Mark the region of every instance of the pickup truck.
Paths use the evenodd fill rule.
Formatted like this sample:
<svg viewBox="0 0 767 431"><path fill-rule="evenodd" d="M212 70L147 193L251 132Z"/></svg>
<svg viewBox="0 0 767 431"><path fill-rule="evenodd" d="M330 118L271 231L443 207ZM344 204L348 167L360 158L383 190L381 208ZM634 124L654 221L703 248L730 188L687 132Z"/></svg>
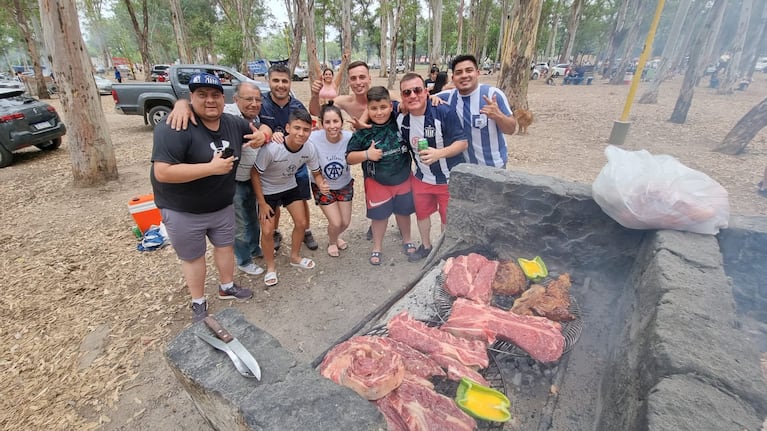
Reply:
<svg viewBox="0 0 767 431"><path fill-rule="evenodd" d="M114 84L112 88L112 95L115 102L115 111L122 114L131 115L143 115L145 124L153 126L164 121L178 99L189 99L189 93L188 82L194 74L204 72L216 75L220 78L224 89L226 103L233 103L234 84L241 81L251 81L257 83L263 94L269 91L268 83L261 81L254 81L231 69L223 66L194 64L182 64L180 65L172 65L168 70L169 81L164 83L158 82L154 83L150 82L140 83Z"/></svg>

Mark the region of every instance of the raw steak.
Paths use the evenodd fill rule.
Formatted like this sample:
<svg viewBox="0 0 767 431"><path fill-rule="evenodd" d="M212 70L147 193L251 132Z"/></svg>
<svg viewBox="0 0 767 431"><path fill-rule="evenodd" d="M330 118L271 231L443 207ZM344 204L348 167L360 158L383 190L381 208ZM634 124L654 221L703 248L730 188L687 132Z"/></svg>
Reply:
<svg viewBox="0 0 767 431"><path fill-rule="evenodd" d="M470 431L476 429L477 425L476 421L458 408L454 401L424 386L404 381L400 387L383 398L378 400L376 404L385 416L390 430L399 430L404 429L412 431ZM401 427L402 423L406 424L406 428ZM399 417L392 417L395 413Z"/></svg>
<svg viewBox="0 0 767 431"><path fill-rule="evenodd" d="M405 310L391 319L388 324L389 337L406 344L428 355L435 354L447 356L457 360L463 364L470 367L486 368L489 364L487 353L487 343L477 340L470 340L455 336L441 329L429 327L423 323L411 318Z"/></svg>
<svg viewBox="0 0 767 431"><path fill-rule="evenodd" d="M366 399L373 400L381 398L399 386L403 380L405 371L402 357L388 346L381 337L359 336L346 341L338 345L327 354L320 366L320 373L327 378L339 384L350 388Z"/></svg>
<svg viewBox="0 0 767 431"><path fill-rule="evenodd" d="M533 358L542 362L553 362L560 358L564 349L564 338L561 332L561 325L546 318L535 316L522 316L493 307L458 298L453 304L451 314L448 321L440 328L459 336L471 337L481 334L483 342L491 343L496 338L510 341L529 354ZM491 339L490 334L496 335Z"/></svg>
<svg viewBox="0 0 767 431"><path fill-rule="evenodd" d="M387 344L390 349L397 353L402 357L405 368L407 372L419 377L427 379L432 376L445 376L445 373L437 362L430 358L426 355L404 343L390 338L384 338L380 341Z"/></svg>
<svg viewBox="0 0 767 431"><path fill-rule="evenodd" d="M489 304L492 296L492 286L498 266L498 262L489 260L483 256L475 253L449 258L446 262L443 269L445 276L444 288L451 296L467 298L485 304Z"/></svg>

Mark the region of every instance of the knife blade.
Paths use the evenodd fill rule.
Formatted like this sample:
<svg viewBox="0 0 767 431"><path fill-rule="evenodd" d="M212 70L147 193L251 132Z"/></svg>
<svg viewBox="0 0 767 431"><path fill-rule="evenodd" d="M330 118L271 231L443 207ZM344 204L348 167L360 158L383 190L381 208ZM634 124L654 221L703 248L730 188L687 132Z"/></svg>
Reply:
<svg viewBox="0 0 767 431"><path fill-rule="evenodd" d="M251 379L256 377L245 365L235 353L224 343L218 339L202 333L195 333L198 337L213 347L227 354L240 374Z"/></svg>
<svg viewBox="0 0 767 431"><path fill-rule="evenodd" d="M261 370L259 365L255 358L251 354L242 344L238 339L234 337L212 316L207 316L204 320L205 324L213 331L218 338L226 344L228 348L232 350L253 374L259 381L261 377Z"/></svg>

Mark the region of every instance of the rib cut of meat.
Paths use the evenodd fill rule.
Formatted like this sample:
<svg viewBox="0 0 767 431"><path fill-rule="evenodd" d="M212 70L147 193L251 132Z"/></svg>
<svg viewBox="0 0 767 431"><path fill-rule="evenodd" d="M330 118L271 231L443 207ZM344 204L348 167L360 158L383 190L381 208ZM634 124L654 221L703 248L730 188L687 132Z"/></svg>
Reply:
<svg viewBox="0 0 767 431"><path fill-rule="evenodd" d="M380 341L385 344L391 349L402 357L404 366L408 374L412 374L419 377L427 379L432 376L445 376L445 373L437 362L432 359L428 356L404 343L390 338L384 338Z"/></svg>
<svg viewBox="0 0 767 431"><path fill-rule="evenodd" d="M570 275L566 273L561 275L555 280L551 281L547 287L535 285L523 293L521 297L516 300L511 310L515 314L542 316L555 321L570 321L577 318L569 312L570 302L569 290L571 286Z"/></svg>
<svg viewBox="0 0 767 431"><path fill-rule="evenodd" d="M373 400L381 398L396 388L402 383L405 373L405 369L402 357L388 346L381 337L359 336L346 341L333 348L325 357L320 367L320 373L325 377L339 384L350 388L366 399Z"/></svg>
<svg viewBox="0 0 767 431"><path fill-rule="evenodd" d="M475 253L449 258L446 262L443 269L445 276L444 288L451 296L467 298L485 304L489 304L492 296L492 287L498 266L498 262L489 260L483 256Z"/></svg>
<svg viewBox="0 0 767 431"><path fill-rule="evenodd" d="M410 383L406 379L399 388L376 402L379 409L383 412L390 430L399 430L404 429L412 431L468 431L476 429L477 425L476 421L458 408L453 400L421 385ZM402 423L406 424L406 428L401 428Z"/></svg>
<svg viewBox="0 0 767 431"><path fill-rule="evenodd" d="M542 362L552 362L558 360L563 353L565 341L561 331L561 325L546 318L535 316L524 316L502 310L496 307L480 304L457 297L453 304L451 314L447 322L440 328L459 336L474 337L481 333L484 341L491 342L496 338L510 341L529 354L533 358ZM493 340L487 337L494 334Z"/></svg>
<svg viewBox="0 0 767 431"><path fill-rule="evenodd" d="M387 324L390 338L404 343L428 355L436 354L450 357L469 367L486 368L489 364L489 359L487 353L487 344L482 341L457 337L443 330L431 327L410 317L407 312L403 311L391 319Z"/></svg>
<svg viewBox="0 0 767 431"><path fill-rule="evenodd" d="M486 386L491 386L480 373L474 369L463 364L459 361L451 357L445 355L441 355L437 353L434 353L430 356L443 367L447 370L447 378L454 381L460 381L462 377L466 377Z"/></svg>

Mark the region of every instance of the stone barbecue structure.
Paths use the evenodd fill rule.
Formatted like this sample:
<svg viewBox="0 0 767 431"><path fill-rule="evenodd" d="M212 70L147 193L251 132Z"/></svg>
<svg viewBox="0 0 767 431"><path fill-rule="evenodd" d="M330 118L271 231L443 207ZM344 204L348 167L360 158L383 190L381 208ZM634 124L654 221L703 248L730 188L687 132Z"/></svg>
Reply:
<svg viewBox="0 0 767 431"><path fill-rule="evenodd" d="M641 231L625 229L604 214L592 199L589 186L546 177L462 164L452 172L448 227L438 247L427 260L423 275L448 257L476 251L494 260L541 255L553 273L570 273L574 281L571 293L579 303L583 330L579 341L558 363L546 366L527 359L495 355L512 405L512 420L496 430L531 430L759 430L767 414L767 386L760 370L760 355L767 347L767 218L732 218L731 227L714 236L672 231ZM250 349L258 351L263 375L262 382L242 378L227 360L193 335L208 329L201 323L188 328L169 344L165 357L200 411L216 430L385 430L385 421L375 407L352 392L321 377L310 365L300 364L269 335L248 323L237 311L228 308L215 316ZM356 333L365 333L387 313L430 298L430 283L423 282L390 303Z"/></svg>

